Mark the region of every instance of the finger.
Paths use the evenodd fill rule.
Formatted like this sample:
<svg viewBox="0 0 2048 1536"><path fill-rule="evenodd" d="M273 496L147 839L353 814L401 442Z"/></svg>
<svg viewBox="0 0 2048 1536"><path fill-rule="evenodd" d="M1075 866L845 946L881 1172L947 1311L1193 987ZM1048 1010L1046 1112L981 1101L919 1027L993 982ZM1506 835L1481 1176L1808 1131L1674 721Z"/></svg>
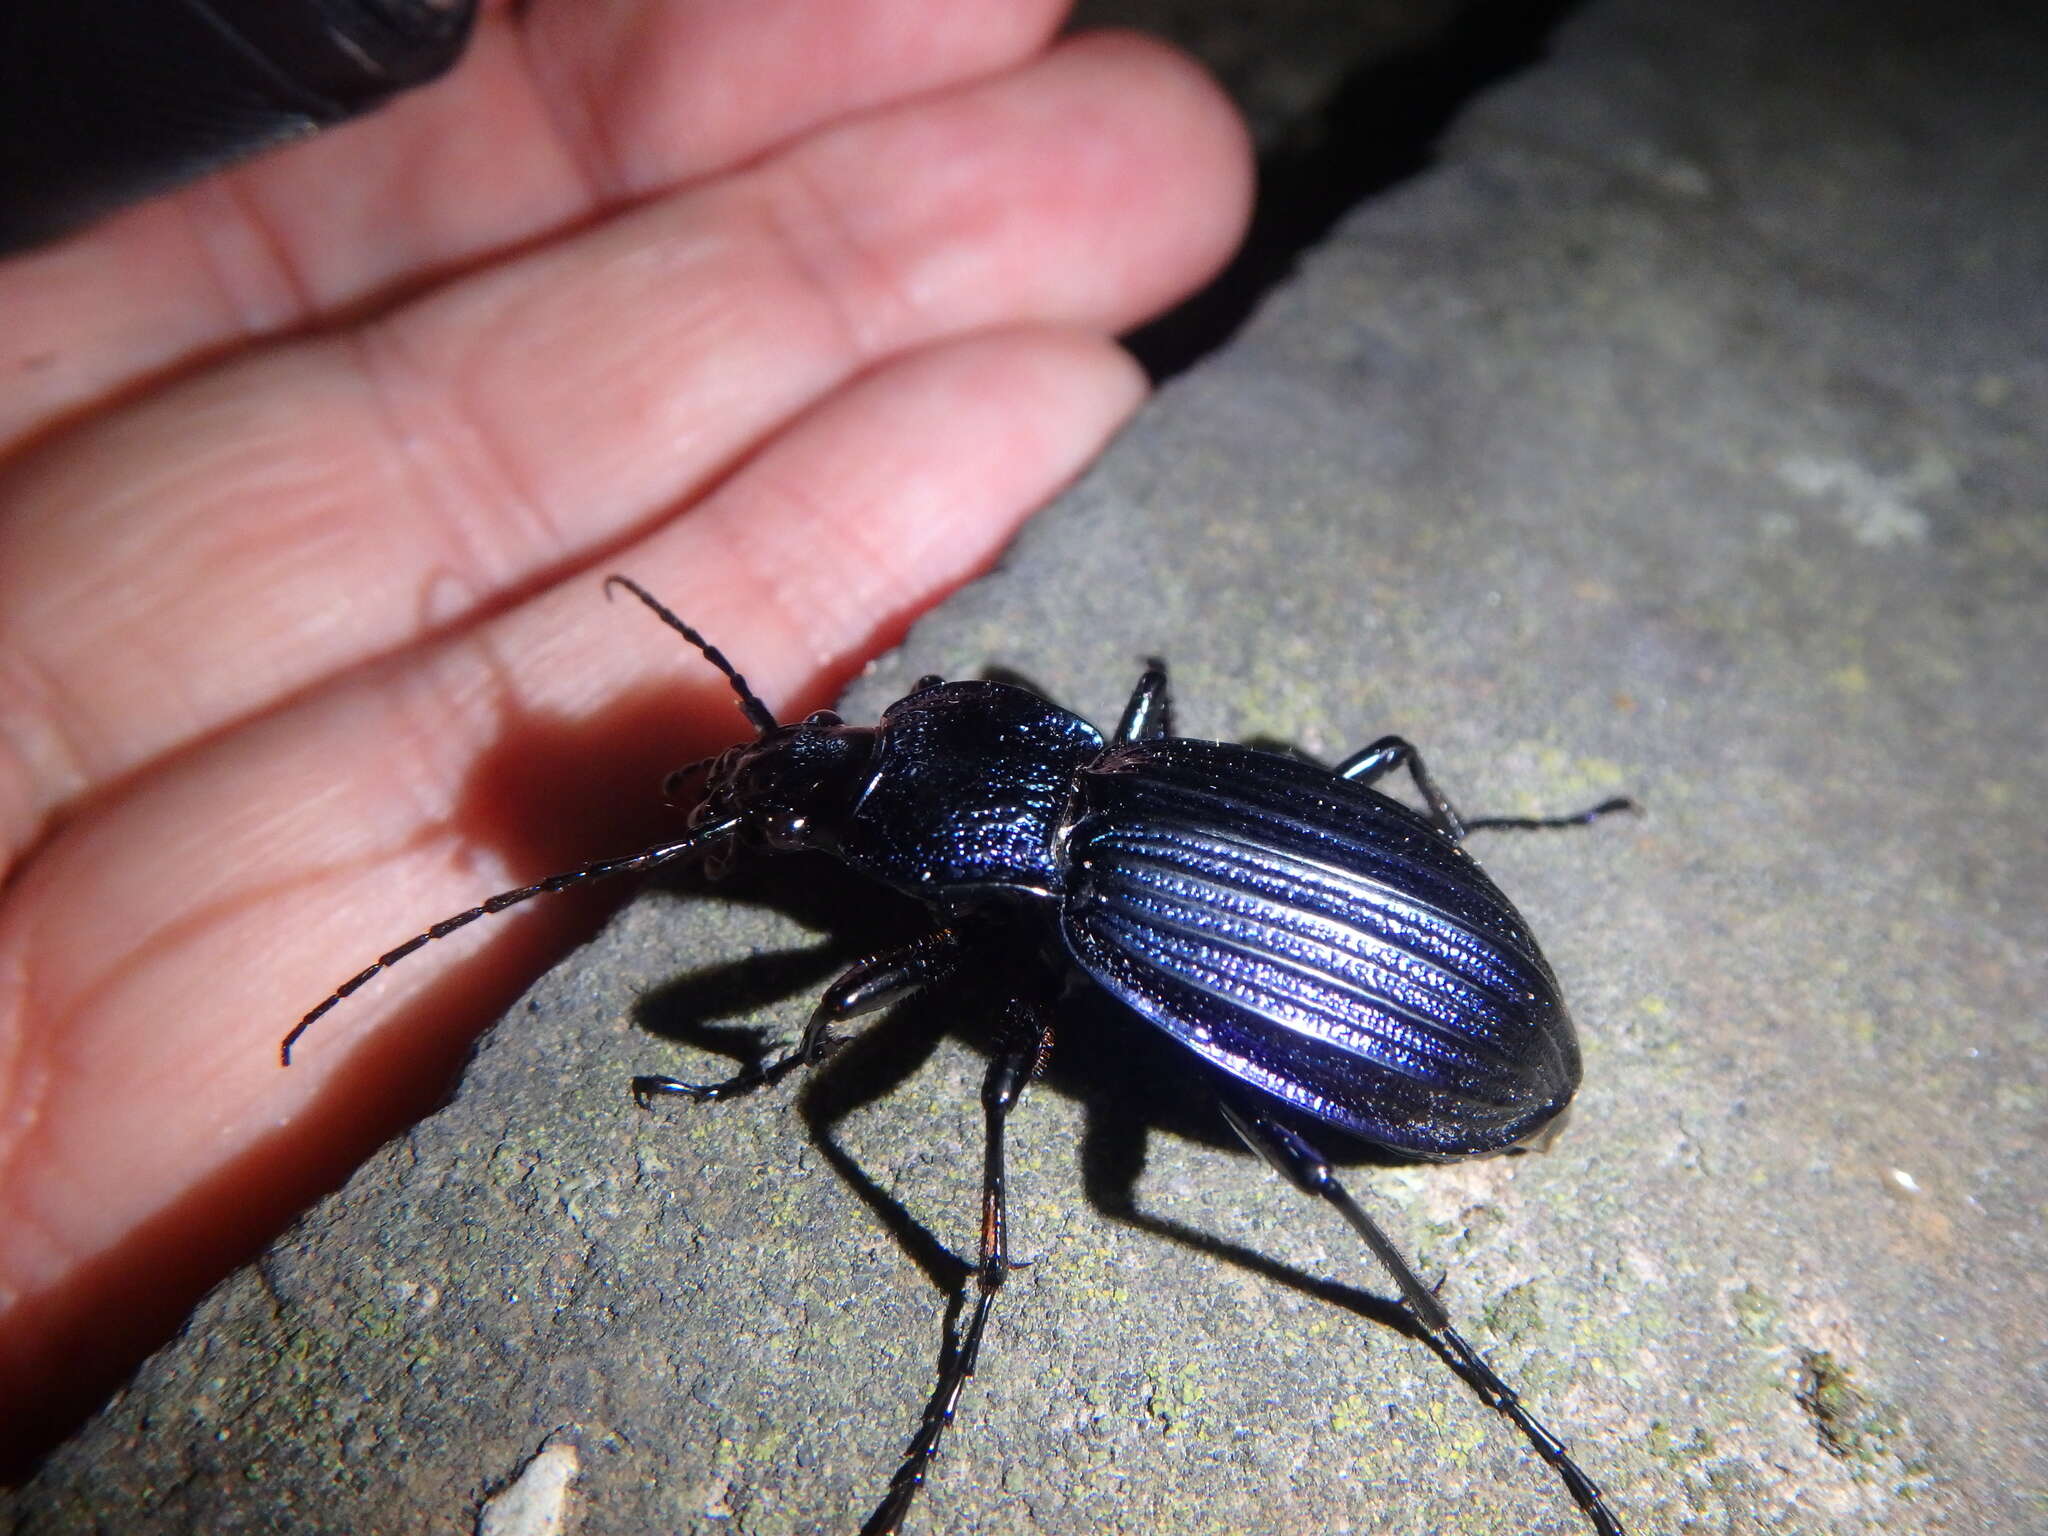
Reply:
<svg viewBox="0 0 2048 1536"><path fill-rule="evenodd" d="M12 751L0 759L0 832L19 848L53 807L341 669L456 625L673 512L780 424L882 357L953 334L1027 320L1114 328L1135 322L1207 274L1233 243L1246 200L1242 138L1220 97L1173 54L1122 38L1067 45L1028 70L831 130L739 176L658 204L410 305L356 335L290 345L190 382L53 444L0 481L0 604L13 671L0 677Z"/></svg>
<svg viewBox="0 0 2048 1536"><path fill-rule="evenodd" d="M0 1144L0 1399L45 1402L95 1386L164 1330L218 1271L428 1097L478 1016L504 1006L518 982L502 978L570 917L554 906L523 907L395 968L309 1035L289 1074L276 1067L277 1040L295 1016L368 955L489 891L629 844L616 807L627 799L652 811L663 739L691 751L742 729L724 684L646 614L602 604L595 578L579 578L437 648L419 668L379 667L214 742L68 824L21 874L0 911L0 989L15 1018ZM987 563L1027 508L1079 469L1143 392L1135 367L1111 345L1081 334L1029 332L980 336L888 364L806 417L721 487L704 510L616 558L719 640L777 709L803 708L940 592Z"/></svg>
<svg viewBox="0 0 2048 1536"><path fill-rule="evenodd" d="M1000 0L963 7L940 0L701 0L653 5L640 0L561 0L483 16L467 55L451 78L377 113L125 214L60 245L0 266L0 377L0 450L66 413L221 346L325 322L392 289L520 245L647 194L732 167L827 121L1015 65L1043 46L1063 7L1057 0Z"/></svg>

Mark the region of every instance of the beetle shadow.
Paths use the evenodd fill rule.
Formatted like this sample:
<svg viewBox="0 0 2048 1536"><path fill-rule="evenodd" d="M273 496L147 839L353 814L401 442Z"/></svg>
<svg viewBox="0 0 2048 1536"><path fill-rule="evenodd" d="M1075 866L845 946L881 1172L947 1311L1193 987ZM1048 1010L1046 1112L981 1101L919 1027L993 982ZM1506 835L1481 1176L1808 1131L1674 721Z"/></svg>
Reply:
<svg viewBox="0 0 2048 1536"><path fill-rule="evenodd" d="M767 866L743 867L715 883L693 870L664 883L669 889L714 891L719 899L770 908L823 936L818 943L716 963L677 978L644 995L634 1008L635 1022L652 1035L727 1059L729 1076L756 1070L794 1045L797 1029L774 1031L719 1021L820 996L830 982L858 960L899 947L932 930L933 919L923 904L881 889L823 855L788 855ZM951 989L941 983L853 1026L827 1062L807 1073L798 1089L798 1108L811 1143L936 1289L949 1295L949 1321L957 1311L975 1265L953 1252L863 1167L838 1138L835 1127L859 1108L890 1096L927 1063L944 1036L958 1031L959 1013L949 1005Z"/></svg>
<svg viewBox="0 0 2048 1536"><path fill-rule="evenodd" d="M673 894L773 910L820 937L817 943L719 961L670 979L641 995L633 1006L634 1023L651 1035L729 1058L737 1069L762 1065L776 1050L770 1032L716 1021L821 994L826 984L858 959L907 943L933 926L926 907L858 877L822 854L785 854L766 864L745 865L716 880L694 866L659 874L650 885Z"/></svg>
<svg viewBox="0 0 2048 1536"><path fill-rule="evenodd" d="M837 1138L836 1127L860 1108L887 1097L926 1065L945 1036L961 1034L959 1013L950 1004L954 989L941 984L902 1002L847 1042L804 1086L798 1106L811 1139L842 1180L867 1207L936 1290L947 1298L946 1353L951 1352L958 1317L977 1267L975 1259L952 1250L892 1193L872 1178Z"/></svg>
<svg viewBox="0 0 2048 1536"><path fill-rule="evenodd" d="M1107 997L1089 990L1067 999L1050 1082L1082 1103L1085 1120L1080 1157L1084 1191L1091 1206L1113 1221L1161 1238L1418 1340L1427 1338L1398 1300L1335 1279L1314 1275L1258 1250L1142 1207L1137 1194L1154 1135L1170 1133L1244 1162L1255 1176L1271 1176L1220 1115L1215 1075L1164 1034L1129 1016ZM1317 1146L1339 1166L1394 1166L1403 1160L1319 1127L1314 1133Z"/></svg>
<svg viewBox="0 0 2048 1536"><path fill-rule="evenodd" d="M1085 1197L1099 1213L1423 1342L1430 1342L1399 1301L1352 1284L1314 1275L1242 1244L1142 1208L1137 1193L1153 1134L1172 1134L1264 1170L1218 1113L1214 1075L1171 1040L1090 988L1080 987L1053 1004L1054 1044L1040 1087L1069 1096L1084 1108L1080 1160ZM886 896L833 861L795 856L738 871L714 885L719 898L769 907L828 937L818 944L744 957L695 970L642 997L635 1020L651 1034L724 1057L738 1073L760 1067L791 1045L794 1034L719 1021L820 994L830 980L859 958L905 944L933 927L927 908L907 898ZM993 1023L1014 991L1011 967L997 966L992 974L949 977L855 1027L828 1061L804 1076L797 1104L810 1142L945 1301L941 1367L957 1345L957 1324L976 1272L976 1257L955 1251L863 1166L838 1137L839 1124L862 1108L889 1097L927 1064L943 1039L954 1035L985 1056L991 1047ZM1341 1165L1394 1165L1402 1160L1318 1127L1317 1142ZM706 886L703 876L689 871L664 883L677 891Z"/></svg>

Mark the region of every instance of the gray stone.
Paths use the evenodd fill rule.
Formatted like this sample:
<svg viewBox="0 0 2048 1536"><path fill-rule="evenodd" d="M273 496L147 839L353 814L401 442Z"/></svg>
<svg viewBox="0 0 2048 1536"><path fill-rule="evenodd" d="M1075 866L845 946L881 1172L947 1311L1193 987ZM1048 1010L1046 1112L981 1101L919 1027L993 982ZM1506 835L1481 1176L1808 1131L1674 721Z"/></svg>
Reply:
<svg viewBox="0 0 2048 1536"><path fill-rule="evenodd" d="M1285 739L1327 756L1399 729L1469 810L1554 811L1626 790L1649 815L1581 833L1488 839L1478 851L1542 936L1581 1023L1587 1074L1573 1126L1547 1154L1430 1168L1356 1163L1348 1176L1419 1256L1468 1332L1580 1454L1635 1532L2025 1532L2048 1522L2048 1242L2043 1235L2044 719L2048 719L2048 187L2041 38L1991 9L1608 0L1570 18L1549 61L1473 104L1428 172L1362 206L1226 348L1180 380L988 578L949 601L853 691L868 716L920 673L1011 667L1100 721L1113 718L1144 654L1169 654L1188 734ZM623 1094L631 1072L722 1070L633 1026L724 1002L740 1023L788 1036L843 950L771 907L654 891L534 993L483 1046L457 1097L218 1292L118 1402L0 1511L24 1532L464 1531L551 1439L577 1451L570 1528L592 1533L848 1531L872 1507L929 1390L950 1268L915 1233L972 1256L979 1129L975 1036L914 1009L847 1068L860 1097L821 1145L795 1093L638 1115ZM916 1531L1565 1533L1584 1527L1552 1477L1422 1346L1342 1303L1389 1289L1345 1229L1143 1082L1112 1084L1117 1021L1084 1011L1066 1050L1102 1072L1053 1074L1013 1121L1015 1278ZM1149 1230L1116 1219L1115 1186L1131 1169ZM834 1158L874 1181L864 1205Z"/></svg>

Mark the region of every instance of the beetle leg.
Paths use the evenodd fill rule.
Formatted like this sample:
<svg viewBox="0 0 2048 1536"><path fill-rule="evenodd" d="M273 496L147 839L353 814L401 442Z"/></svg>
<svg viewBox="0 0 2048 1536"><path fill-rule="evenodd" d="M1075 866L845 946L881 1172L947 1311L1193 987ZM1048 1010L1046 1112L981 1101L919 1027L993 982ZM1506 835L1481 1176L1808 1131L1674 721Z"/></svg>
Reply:
<svg viewBox="0 0 2048 1536"><path fill-rule="evenodd" d="M1380 739L1341 762L1334 771L1339 777L1367 786L1397 768L1405 766L1429 807L1432 821L1452 842L1459 842L1470 830L1535 830L1585 825L1605 815L1623 811L1639 812L1637 802L1625 797L1611 798L1583 811L1555 817L1486 817L1467 820L1459 814L1428 772L1417 749L1403 738L1389 735Z"/></svg>
<svg viewBox="0 0 2048 1536"><path fill-rule="evenodd" d="M1173 736L1172 713L1165 663L1157 658L1149 658L1146 667L1127 704L1111 744L1122 745L1135 741Z"/></svg>
<svg viewBox="0 0 2048 1536"><path fill-rule="evenodd" d="M1439 830L1453 842L1462 841L1467 826L1427 770L1417 749L1402 737L1390 735L1381 738L1343 761L1334 770L1337 776L1364 785L1370 785L1394 769L1405 766L1429 808L1432 820Z"/></svg>
<svg viewBox="0 0 2048 1536"><path fill-rule="evenodd" d="M1224 1116L1248 1145L1294 1186L1331 1204L1353 1227L1396 1281L1408 1312L1440 1355L1483 1400L1514 1423L1537 1453L1553 1467L1599 1536L1624 1536L1621 1524L1608 1506L1598 1485L1572 1460L1568 1448L1527 1410L1518 1396L1453 1327L1440 1301L1338 1180L1328 1160L1294 1129L1227 1100L1218 1100Z"/></svg>
<svg viewBox="0 0 2048 1536"><path fill-rule="evenodd" d="M1466 830L1533 830L1572 827L1586 825L1606 815L1623 812L1640 814L1642 809L1639 803L1628 796L1610 798L1581 812L1549 817L1494 817L1476 818L1465 823Z"/></svg>
<svg viewBox="0 0 2048 1536"><path fill-rule="evenodd" d="M685 1083L667 1076L636 1076L631 1082L633 1097L646 1109L654 1097L675 1095L706 1103L731 1098L778 1083L797 1068L817 1065L843 1042L829 1033L833 1023L877 1012L950 973L958 964L965 942L959 928L946 926L895 951L858 961L829 987L809 1019L796 1049L768 1063L753 1063L728 1080L706 1084Z"/></svg>
<svg viewBox="0 0 2048 1536"><path fill-rule="evenodd" d="M1013 1023L986 1074L981 1093L985 1119L985 1146L979 1262L975 1274L976 1296L966 1329L942 1363L939 1380L886 1495L861 1532L861 1536L894 1536L939 1451L941 1441L955 1414L966 1382L973 1376L992 1302L1012 1269L1020 1266L1008 1253L1004 1135L1008 1115L1034 1074L1050 1045L1050 1027L1041 1011L1020 1000L1012 1003Z"/></svg>

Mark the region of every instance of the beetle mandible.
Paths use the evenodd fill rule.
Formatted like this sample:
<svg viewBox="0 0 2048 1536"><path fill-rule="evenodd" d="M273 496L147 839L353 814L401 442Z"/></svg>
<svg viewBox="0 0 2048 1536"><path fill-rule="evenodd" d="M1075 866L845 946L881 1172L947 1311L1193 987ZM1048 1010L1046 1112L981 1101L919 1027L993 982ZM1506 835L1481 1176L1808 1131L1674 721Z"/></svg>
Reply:
<svg viewBox="0 0 2048 1536"><path fill-rule="evenodd" d="M1331 769L1280 753L1173 736L1164 664L1149 662L1111 738L1024 687L924 677L872 727L849 726L828 710L782 725L722 653L639 585L616 574L605 583L628 590L726 676L756 737L670 776L670 788L707 773L683 837L499 894L384 953L307 1013L281 1044L282 1061L314 1022L393 962L489 913L584 882L698 856L720 868L740 853L815 850L931 905L940 926L903 948L858 962L829 987L790 1053L710 1085L647 1075L631 1085L642 1107L665 1094L712 1102L768 1086L831 1054L834 1024L884 1009L995 947L1037 942L1206 1063L1222 1116L1284 1179L1335 1208L1393 1277L1409 1318L1447 1363L1555 1469L1596 1533L1622 1536L1600 1488L1453 1326L1437 1296L1348 1192L1296 1122L1314 1122L1401 1155L1441 1161L1508 1150L1537 1136L1567 1105L1580 1079L1578 1047L1554 977L1522 918L1461 845L1471 829L1579 826L1635 804L1620 797L1567 817L1463 819L1403 738L1385 736ZM1051 1047L1051 994L1017 997L1005 1011L981 1093L986 1130L975 1304L889 1488L862 1536L896 1533L928 1473L976 1363L994 1299L1014 1265L1007 1248L1004 1135L1008 1115ZM1424 816L1370 786L1404 768L1429 809Z"/></svg>

